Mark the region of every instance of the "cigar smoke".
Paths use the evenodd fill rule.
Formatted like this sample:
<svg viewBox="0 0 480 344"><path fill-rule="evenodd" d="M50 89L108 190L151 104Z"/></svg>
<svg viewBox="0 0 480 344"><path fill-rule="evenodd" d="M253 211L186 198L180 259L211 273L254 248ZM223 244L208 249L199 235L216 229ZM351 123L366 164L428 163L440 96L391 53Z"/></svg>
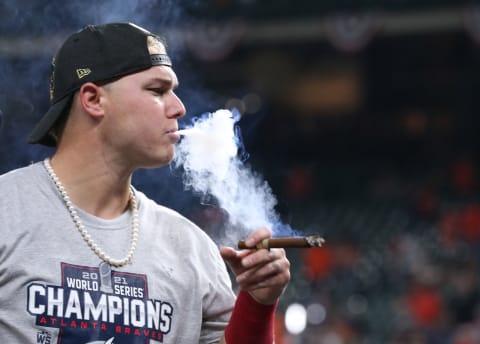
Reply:
<svg viewBox="0 0 480 344"><path fill-rule="evenodd" d="M235 130L235 123L241 118L238 114L222 109L198 119L191 128L179 131L183 136L182 140L177 144L174 162L175 167L182 165L184 172L184 184L186 188L207 196L213 196L217 201L219 206L228 213L228 220L230 224L247 232L262 226L267 226L273 230L275 235L280 229L284 232L287 225L282 224L274 208L277 202L268 183L246 165L237 154L242 143Z"/></svg>

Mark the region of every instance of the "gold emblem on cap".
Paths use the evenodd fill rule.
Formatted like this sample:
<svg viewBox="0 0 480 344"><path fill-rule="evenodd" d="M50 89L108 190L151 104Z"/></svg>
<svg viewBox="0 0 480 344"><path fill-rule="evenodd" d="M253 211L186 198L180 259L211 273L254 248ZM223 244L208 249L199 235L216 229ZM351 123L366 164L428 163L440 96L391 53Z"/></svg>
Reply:
<svg viewBox="0 0 480 344"><path fill-rule="evenodd" d="M86 76L90 74L91 72L90 68L79 68L81 69L77 69L76 72L79 80L80 79L81 79Z"/></svg>
<svg viewBox="0 0 480 344"><path fill-rule="evenodd" d="M151 55L156 54L165 54L166 52L164 45L156 38L153 36L147 36L147 44L148 50Z"/></svg>

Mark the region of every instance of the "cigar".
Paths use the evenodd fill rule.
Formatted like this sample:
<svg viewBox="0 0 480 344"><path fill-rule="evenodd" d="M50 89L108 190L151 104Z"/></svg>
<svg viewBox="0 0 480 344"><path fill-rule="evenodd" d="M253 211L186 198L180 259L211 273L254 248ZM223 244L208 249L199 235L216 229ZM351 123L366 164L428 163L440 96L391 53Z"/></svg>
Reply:
<svg viewBox="0 0 480 344"><path fill-rule="evenodd" d="M264 239L254 247L247 247L244 240L240 240L238 243L238 249L252 249L254 248L259 249L282 248L302 248L321 247L325 241L323 238L317 235L301 237L283 237Z"/></svg>

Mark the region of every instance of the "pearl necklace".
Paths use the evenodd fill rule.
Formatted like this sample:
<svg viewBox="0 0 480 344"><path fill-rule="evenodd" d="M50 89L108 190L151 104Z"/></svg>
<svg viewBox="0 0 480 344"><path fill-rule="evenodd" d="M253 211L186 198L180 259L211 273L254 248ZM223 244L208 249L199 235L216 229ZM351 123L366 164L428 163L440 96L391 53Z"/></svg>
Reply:
<svg viewBox="0 0 480 344"><path fill-rule="evenodd" d="M75 208L62 184L53 169L48 158L46 158L43 162L46 169L50 177L53 181L62 197L65 204L75 225L82 237L95 254L102 260L111 266L120 267L130 263L136 248L137 244L139 228L138 219L138 210L136 200L132 189L130 189L129 203L132 214L132 230L130 246L127 256L122 259L114 259L107 255L95 242L82 223Z"/></svg>

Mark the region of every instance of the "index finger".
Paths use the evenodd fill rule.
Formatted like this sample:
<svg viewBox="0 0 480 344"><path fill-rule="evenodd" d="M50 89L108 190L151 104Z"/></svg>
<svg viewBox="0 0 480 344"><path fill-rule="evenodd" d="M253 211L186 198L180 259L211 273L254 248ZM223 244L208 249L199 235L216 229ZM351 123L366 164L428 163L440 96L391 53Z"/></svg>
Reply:
<svg viewBox="0 0 480 344"><path fill-rule="evenodd" d="M253 248L264 239L271 238L272 234L272 232L269 228L265 227L260 227L248 235L245 241L246 246L250 248Z"/></svg>

